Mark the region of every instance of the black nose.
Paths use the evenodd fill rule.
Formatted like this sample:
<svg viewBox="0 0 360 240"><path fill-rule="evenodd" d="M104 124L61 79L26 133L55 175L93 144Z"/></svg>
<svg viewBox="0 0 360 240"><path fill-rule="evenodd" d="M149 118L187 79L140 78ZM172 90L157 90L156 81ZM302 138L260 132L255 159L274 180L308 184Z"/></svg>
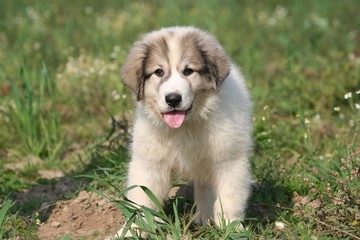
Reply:
<svg viewBox="0 0 360 240"><path fill-rule="evenodd" d="M180 105L178 104L180 104L182 100L182 96L180 94L176 93L170 93L165 96L165 100L168 105L174 108L178 106Z"/></svg>

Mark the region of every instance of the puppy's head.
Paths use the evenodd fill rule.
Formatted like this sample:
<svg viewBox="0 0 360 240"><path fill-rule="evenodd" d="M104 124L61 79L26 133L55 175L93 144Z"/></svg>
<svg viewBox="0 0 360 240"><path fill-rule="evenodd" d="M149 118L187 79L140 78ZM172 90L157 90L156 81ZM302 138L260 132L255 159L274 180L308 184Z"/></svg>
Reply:
<svg viewBox="0 0 360 240"><path fill-rule="evenodd" d="M166 28L146 34L141 40L135 43L121 71L122 81L127 86L135 93L137 101L142 101L172 128L178 128L191 113L201 106L202 98L210 93L217 92L222 82L230 72L230 62L219 43L210 35L202 31L192 27L173 27L171 28Z"/></svg>

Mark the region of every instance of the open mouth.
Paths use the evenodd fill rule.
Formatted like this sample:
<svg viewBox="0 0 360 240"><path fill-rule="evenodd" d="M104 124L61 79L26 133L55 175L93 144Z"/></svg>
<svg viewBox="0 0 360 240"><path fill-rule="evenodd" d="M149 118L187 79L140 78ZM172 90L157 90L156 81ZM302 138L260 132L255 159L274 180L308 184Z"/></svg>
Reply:
<svg viewBox="0 0 360 240"><path fill-rule="evenodd" d="M168 126L172 128L178 128L182 125L185 120L186 115L191 111L192 107L192 105L191 104L190 108L184 111L178 110L174 110L169 112L163 113L162 114L163 117Z"/></svg>

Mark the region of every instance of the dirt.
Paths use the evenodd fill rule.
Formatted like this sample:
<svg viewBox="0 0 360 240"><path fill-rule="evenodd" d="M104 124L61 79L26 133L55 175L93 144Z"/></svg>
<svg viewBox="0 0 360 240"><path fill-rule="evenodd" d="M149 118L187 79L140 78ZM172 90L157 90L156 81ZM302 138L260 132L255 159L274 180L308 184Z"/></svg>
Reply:
<svg viewBox="0 0 360 240"><path fill-rule="evenodd" d="M49 240L62 239L63 236L68 236L74 239L103 239L112 235L117 232L126 220L118 208L113 204L104 198L94 193L82 190L75 199L57 201L53 206L44 206L43 211L47 215L47 219L42 223L38 233L40 239ZM187 186L180 187L176 186L171 189L169 193L169 198L183 196L191 199L193 189Z"/></svg>
<svg viewBox="0 0 360 240"><path fill-rule="evenodd" d="M49 179L48 183L34 186L16 194L13 196L19 206L35 205L41 204L37 217L40 222L38 237L44 240L56 240L65 239L66 236L72 239L104 239L115 234L125 222L125 218L116 206L103 197L91 192L84 190L80 191L87 184L86 181L77 179L66 175L63 171L49 170L40 170L39 175L44 179ZM169 193L169 198L181 196L191 199L193 188L176 186L171 189ZM15 164L7 164L7 169L17 170L22 169L30 164L36 164L39 160L35 157L30 157L20 161Z"/></svg>
<svg viewBox="0 0 360 240"><path fill-rule="evenodd" d="M104 198L91 192L81 191L75 199L58 201L52 208L49 216L46 221L42 223L38 233L39 237L44 240L61 239L62 236L67 236L73 239L103 239L114 234L124 222L124 218L116 206Z"/></svg>
<svg viewBox="0 0 360 240"><path fill-rule="evenodd" d="M43 174L47 176L51 179L55 176L56 182L47 184L38 185L19 193L15 194L14 198L19 205L25 206L29 204L33 205L40 202L41 204L38 217L41 223L38 233L38 237L44 240L63 239L64 235L74 239L103 239L114 234L117 230L118 231L124 222L124 217L117 207L106 199L92 192L81 190L86 183L84 180L75 179L69 176L57 178L58 172L44 172ZM75 195L72 199L63 200ZM77 194L73 194L79 191L81 191Z"/></svg>

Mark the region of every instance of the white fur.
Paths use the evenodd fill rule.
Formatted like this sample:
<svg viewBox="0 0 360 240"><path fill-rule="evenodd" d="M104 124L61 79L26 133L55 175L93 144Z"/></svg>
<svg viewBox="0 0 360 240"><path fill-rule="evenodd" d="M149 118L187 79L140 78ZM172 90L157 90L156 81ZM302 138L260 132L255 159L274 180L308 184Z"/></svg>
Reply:
<svg viewBox="0 0 360 240"><path fill-rule="evenodd" d="M187 79L178 71L181 49L177 43L178 35L186 32L186 28L171 28L176 33L168 37L170 66L166 69L171 69L171 77L159 86L155 85L159 80L157 76L151 76L145 86L145 98L136 103L135 119L133 132L132 157L129 167L128 186L137 185L147 186L160 200L165 200L170 186L171 174L173 173L194 183L197 212L197 222L203 224L215 223L219 225L223 216L228 223L234 220L242 220L250 192L251 175L248 160L252 144L251 135L252 130L251 105L251 100L242 75L235 66L231 63L230 73L222 83L218 92L209 92L205 95L202 91L198 91L204 79L196 72ZM163 96L170 92L177 92L183 95L183 101L179 108L186 111L194 103L193 109L181 127L176 129L169 128L162 118L160 113L169 110ZM138 204L153 208L156 207L141 189L137 188L128 193L127 197ZM201 104L196 104L195 97L202 94L204 95ZM160 30L158 34L162 34L166 30Z"/></svg>
<svg viewBox="0 0 360 240"><path fill-rule="evenodd" d="M159 93L157 98L158 108L161 113L168 111L169 107L167 103L165 101L165 96L170 93L177 93L181 94L183 98L181 104L178 109L186 110L186 109L190 108L191 105L193 101L193 93L190 86L189 82L182 78L179 73L175 70L172 70L172 74L170 78L160 86L159 91Z"/></svg>

